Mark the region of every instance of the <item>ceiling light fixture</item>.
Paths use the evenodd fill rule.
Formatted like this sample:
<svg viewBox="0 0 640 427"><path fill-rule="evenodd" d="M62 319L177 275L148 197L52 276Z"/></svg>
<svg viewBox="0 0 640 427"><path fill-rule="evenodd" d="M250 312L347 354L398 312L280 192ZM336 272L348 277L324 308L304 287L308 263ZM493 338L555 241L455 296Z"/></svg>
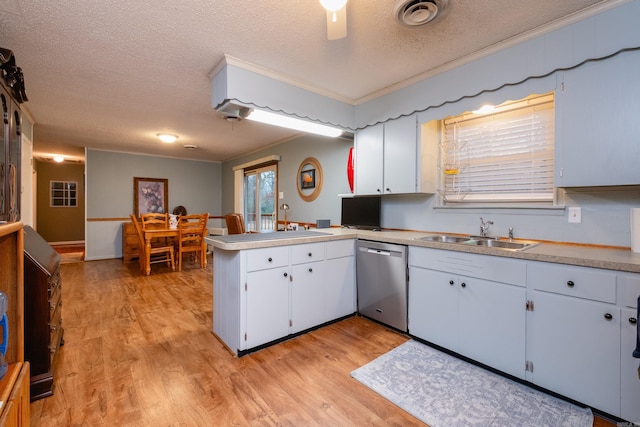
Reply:
<svg viewBox="0 0 640 427"><path fill-rule="evenodd" d="M164 133L159 133L155 135L163 142L167 143L171 143L175 142L178 138L178 136L174 134Z"/></svg>
<svg viewBox="0 0 640 427"><path fill-rule="evenodd" d="M53 160L56 162L60 163L64 161L64 156L60 155L54 155Z"/></svg>
<svg viewBox="0 0 640 427"><path fill-rule="evenodd" d="M319 124L295 118L261 110L254 109L246 118L250 120L291 129L314 134L331 137L338 137L344 132L338 128L326 125Z"/></svg>

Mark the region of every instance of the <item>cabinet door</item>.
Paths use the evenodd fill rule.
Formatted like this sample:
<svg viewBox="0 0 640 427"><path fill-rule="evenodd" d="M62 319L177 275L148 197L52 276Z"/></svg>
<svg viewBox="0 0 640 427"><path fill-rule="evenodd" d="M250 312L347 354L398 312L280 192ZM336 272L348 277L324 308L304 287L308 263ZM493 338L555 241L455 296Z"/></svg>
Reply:
<svg viewBox="0 0 640 427"><path fill-rule="evenodd" d="M291 293L291 333L296 333L323 323L324 314L323 295L323 287L325 276L324 262L313 262L315 263L300 264L293 266L292 270Z"/></svg>
<svg viewBox="0 0 640 427"><path fill-rule="evenodd" d="M383 194L415 193L417 182L417 169L419 159L417 153L417 125L415 116L410 116L387 122L384 126L384 167Z"/></svg>
<svg viewBox="0 0 640 427"><path fill-rule="evenodd" d="M622 309L621 329L621 359L622 363L621 376L621 412L620 417L625 420L631 421L636 424L640 424L640 373L638 372L640 360L632 357L632 354L636 346L637 326L637 315L636 310L630 309Z"/></svg>
<svg viewBox="0 0 640 427"><path fill-rule="evenodd" d="M530 350L526 358L533 363L533 373L527 373L527 379L538 385L611 414L619 414L620 406L620 309L613 305L538 291L533 291L534 311L530 312L531 332L527 345Z"/></svg>
<svg viewBox="0 0 640 427"><path fill-rule="evenodd" d="M525 371L526 295L526 288L501 283L466 277L459 277L459 312L460 322L459 345L460 353L475 360L520 378L524 378Z"/></svg>
<svg viewBox="0 0 640 427"><path fill-rule="evenodd" d="M355 138L355 195L375 195L382 194L383 186L383 148L384 128L382 124L370 127L358 131Z"/></svg>
<svg viewBox="0 0 640 427"><path fill-rule="evenodd" d="M355 259L354 255L346 257L327 260L322 286L324 294L324 321L329 321L352 314L356 311Z"/></svg>
<svg viewBox="0 0 640 427"><path fill-rule="evenodd" d="M247 274L246 305L246 326L243 349L249 349L286 336L289 332L289 295L290 275L288 267L257 271Z"/></svg>
<svg viewBox="0 0 640 427"><path fill-rule="evenodd" d="M640 145L636 136L640 134L640 122L637 118L640 95L640 84L637 77L640 73L640 57L635 53L624 53L608 60L587 64L564 74L563 91L556 91L556 151L555 184L559 187L620 185L631 185L640 184L640 173L637 160L640 156Z"/></svg>
<svg viewBox="0 0 640 427"><path fill-rule="evenodd" d="M458 285L456 276L452 274L420 268L411 267L409 273L409 302L408 306L409 328L409 333L417 337L454 351L458 351L459 343Z"/></svg>

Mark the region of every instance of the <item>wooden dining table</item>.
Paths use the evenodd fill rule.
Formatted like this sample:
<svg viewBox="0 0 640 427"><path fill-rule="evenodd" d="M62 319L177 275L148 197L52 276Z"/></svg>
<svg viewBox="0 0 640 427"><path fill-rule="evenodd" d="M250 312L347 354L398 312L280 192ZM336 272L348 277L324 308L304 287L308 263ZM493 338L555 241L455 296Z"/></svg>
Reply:
<svg viewBox="0 0 640 427"><path fill-rule="evenodd" d="M153 238L164 238L179 237L179 231L177 228L173 229L169 228L161 228L159 229L151 229L143 230L143 232L145 243L144 251L145 269L145 274L149 276L151 269L150 257L151 247L151 242Z"/></svg>

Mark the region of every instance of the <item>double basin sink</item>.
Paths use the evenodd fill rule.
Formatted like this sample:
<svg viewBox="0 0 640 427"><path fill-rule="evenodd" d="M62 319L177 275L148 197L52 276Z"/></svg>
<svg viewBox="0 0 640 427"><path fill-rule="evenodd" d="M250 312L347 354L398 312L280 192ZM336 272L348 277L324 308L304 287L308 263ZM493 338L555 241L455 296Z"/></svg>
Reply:
<svg viewBox="0 0 640 427"><path fill-rule="evenodd" d="M418 240L463 245L488 247L514 251L521 251L537 245L535 242L522 242L507 240L500 240L496 238L473 236L433 235L416 238Z"/></svg>

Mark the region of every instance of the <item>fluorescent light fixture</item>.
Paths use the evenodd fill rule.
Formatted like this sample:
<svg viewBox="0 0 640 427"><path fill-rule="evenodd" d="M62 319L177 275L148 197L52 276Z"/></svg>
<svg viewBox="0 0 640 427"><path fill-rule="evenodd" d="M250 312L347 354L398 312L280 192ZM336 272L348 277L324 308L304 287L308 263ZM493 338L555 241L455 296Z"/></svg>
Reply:
<svg viewBox="0 0 640 427"><path fill-rule="evenodd" d="M174 134L164 133L158 133L157 136L161 141L167 143L171 143L175 142L178 138L178 136Z"/></svg>
<svg viewBox="0 0 640 427"><path fill-rule="evenodd" d="M247 116L247 119L263 123L287 128L304 132L316 134L331 137L338 137L344 132L339 128L311 122L300 119L255 109Z"/></svg>
<svg viewBox="0 0 640 427"><path fill-rule="evenodd" d="M56 162L60 163L64 161L64 157L61 155L54 155L53 160Z"/></svg>

